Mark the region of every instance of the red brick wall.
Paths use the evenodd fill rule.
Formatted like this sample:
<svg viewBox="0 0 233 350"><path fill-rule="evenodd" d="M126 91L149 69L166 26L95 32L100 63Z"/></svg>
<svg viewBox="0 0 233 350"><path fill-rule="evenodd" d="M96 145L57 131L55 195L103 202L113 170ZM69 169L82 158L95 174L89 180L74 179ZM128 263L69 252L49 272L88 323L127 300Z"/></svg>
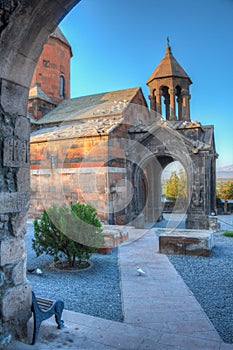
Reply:
<svg viewBox="0 0 233 350"><path fill-rule="evenodd" d="M38 84L43 91L56 103L59 104L64 98L60 96L60 75L64 76L65 80L65 99L70 99L70 70L71 48L67 45L58 39L54 37L49 37L48 41L45 45L36 67L31 83L31 88Z"/></svg>

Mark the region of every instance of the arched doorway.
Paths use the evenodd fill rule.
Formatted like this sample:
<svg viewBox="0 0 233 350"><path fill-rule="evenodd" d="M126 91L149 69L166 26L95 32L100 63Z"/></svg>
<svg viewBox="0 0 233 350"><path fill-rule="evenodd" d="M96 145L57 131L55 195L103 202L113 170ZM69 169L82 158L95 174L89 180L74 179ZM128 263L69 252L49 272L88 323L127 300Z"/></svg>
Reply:
<svg viewBox="0 0 233 350"><path fill-rule="evenodd" d="M145 227L152 227L156 222L161 220L164 212L177 213L186 213L191 199L190 189L188 190L187 172L181 162L167 154L163 155L160 155L147 159L141 167L137 169L138 173L134 180L139 183L137 196L138 202L137 206L138 210L137 213L140 213L140 209L143 214ZM173 198L166 199L166 191L163 185L165 185L172 176L173 173L177 179L177 185L175 197ZM166 169L170 167L171 170L168 169L166 174Z"/></svg>
<svg viewBox="0 0 233 350"><path fill-rule="evenodd" d="M167 214L185 213L187 209L189 201L189 198L187 184L187 175L185 170L181 163L177 161L173 161L166 166L163 170L161 177L162 195L163 213Z"/></svg>
<svg viewBox="0 0 233 350"><path fill-rule="evenodd" d="M15 0L3 2L1 9L0 33L1 37L0 62L0 113L1 123L0 138L1 142L0 193L0 229L1 233L0 250L0 286L1 298L0 311L1 315L0 328L0 334L10 333L13 338L24 338L27 329L26 325L31 313L31 290L26 277L26 255L24 243L24 235L26 231L26 221L30 195L29 162L29 122L27 114L28 91L34 68L48 36L52 32L67 13L77 4L80 0L52 0L48 1L40 0L33 2Z"/></svg>

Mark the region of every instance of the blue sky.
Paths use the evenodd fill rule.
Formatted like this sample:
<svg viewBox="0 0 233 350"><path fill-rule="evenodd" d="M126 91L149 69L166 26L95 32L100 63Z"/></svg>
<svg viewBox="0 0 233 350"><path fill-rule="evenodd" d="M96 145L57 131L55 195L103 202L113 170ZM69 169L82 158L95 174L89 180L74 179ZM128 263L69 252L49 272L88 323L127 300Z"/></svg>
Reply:
<svg viewBox="0 0 233 350"><path fill-rule="evenodd" d="M86 95L127 88L141 86L146 97L149 91L146 85L147 80L164 55L168 35L173 54L188 74L193 82L191 86L191 119L200 121L203 125L213 124L215 128L216 149L219 154L217 165L221 166L233 164L233 115L232 111L233 91L233 0L168 0L164 1L152 0L83 0L65 17L60 26L72 46L73 56L71 63L71 97Z"/></svg>

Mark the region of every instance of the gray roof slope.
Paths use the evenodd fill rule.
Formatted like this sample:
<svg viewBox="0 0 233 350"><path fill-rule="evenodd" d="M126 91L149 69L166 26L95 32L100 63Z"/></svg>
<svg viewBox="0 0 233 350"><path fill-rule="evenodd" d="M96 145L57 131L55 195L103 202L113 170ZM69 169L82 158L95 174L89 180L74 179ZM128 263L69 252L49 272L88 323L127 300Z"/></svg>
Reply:
<svg viewBox="0 0 233 350"><path fill-rule="evenodd" d="M104 116L116 114L121 114L123 110L132 100L140 89L139 87L134 88L109 92L98 94L73 98L69 100L65 100L60 104L53 110L47 114L42 118L35 123L41 125L58 124L64 122L68 122L81 120L90 118L94 118L100 116Z"/></svg>
<svg viewBox="0 0 233 350"><path fill-rule="evenodd" d="M63 33L59 27L57 27L54 32L50 34L50 37L53 37L58 39L62 42L64 43L71 48L71 45L70 44Z"/></svg>
<svg viewBox="0 0 233 350"><path fill-rule="evenodd" d="M37 99L36 98L50 103L54 105L56 105L56 103L44 92L42 90L38 85L35 85L34 87L30 89L28 98L29 100L33 99Z"/></svg>

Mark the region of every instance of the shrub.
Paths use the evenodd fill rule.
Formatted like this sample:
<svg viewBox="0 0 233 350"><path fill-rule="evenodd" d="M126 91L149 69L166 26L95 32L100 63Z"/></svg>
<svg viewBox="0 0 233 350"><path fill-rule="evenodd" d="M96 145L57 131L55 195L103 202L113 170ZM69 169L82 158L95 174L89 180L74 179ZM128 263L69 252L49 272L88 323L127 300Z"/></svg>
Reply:
<svg viewBox="0 0 233 350"><path fill-rule="evenodd" d="M224 236L229 237L233 237L233 231L225 231L223 234Z"/></svg>
<svg viewBox="0 0 233 350"><path fill-rule="evenodd" d="M41 220L34 219L34 232L35 237L32 241L32 246L38 256L45 253L53 257L55 262L66 258L70 266L74 266L77 258L79 266L84 260L89 260L92 254L97 251L98 247L104 243L104 238L102 234L101 224L96 212L95 208L88 204L87 205L78 203L76 204L71 204L70 208L64 205L59 207L55 205L44 211Z"/></svg>

